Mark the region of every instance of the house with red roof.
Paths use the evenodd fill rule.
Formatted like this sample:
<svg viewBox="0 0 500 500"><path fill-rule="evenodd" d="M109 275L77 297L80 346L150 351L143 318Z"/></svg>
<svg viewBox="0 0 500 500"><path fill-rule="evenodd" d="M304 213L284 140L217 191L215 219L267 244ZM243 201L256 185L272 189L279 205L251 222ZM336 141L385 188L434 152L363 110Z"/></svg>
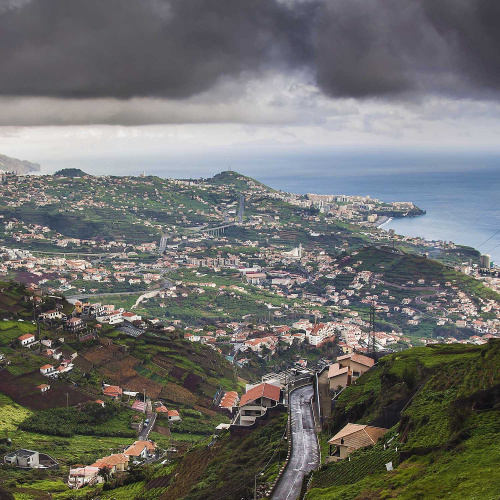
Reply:
<svg viewBox="0 0 500 500"><path fill-rule="evenodd" d="M130 459L128 455L122 453L109 455L97 460L91 467L97 467L100 469L105 468L105 467L109 469L111 475L114 475L117 471L122 472L128 469L128 464Z"/></svg>
<svg viewBox="0 0 500 500"><path fill-rule="evenodd" d="M50 385L46 384L41 384L36 387L41 391L42 394L49 390L51 387Z"/></svg>
<svg viewBox="0 0 500 500"><path fill-rule="evenodd" d="M263 415L268 409L277 405L282 401L282 393L280 387L267 383L261 383L249 389L241 398L239 405L239 409L233 422L233 423L241 425L252 425L255 421L256 417Z"/></svg>
<svg viewBox="0 0 500 500"><path fill-rule="evenodd" d="M238 397L238 393L234 391L229 391L225 392L220 401L219 406L221 408L227 409L231 411L232 408L237 406Z"/></svg>
<svg viewBox="0 0 500 500"><path fill-rule="evenodd" d="M149 441L145 441L139 440L141 441L135 441L132 445L125 449L124 454L134 459L142 459L147 458L148 455L153 455L156 448L156 443Z"/></svg>
<svg viewBox="0 0 500 500"><path fill-rule="evenodd" d="M55 367L53 365L47 364L41 367L40 368L40 373L45 376L49 376L53 375L56 371Z"/></svg>
<svg viewBox="0 0 500 500"><path fill-rule="evenodd" d="M176 410L168 410L168 414L167 412L169 422L170 421L180 421L181 419L179 412Z"/></svg>
<svg viewBox="0 0 500 500"><path fill-rule="evenodd" d="M114 386L110 385L110 386L105 387L103 391L104 395L109 397L115 400L117 400L121 399L123 392L122 388L118 386Z"/></svg>
<svg viewBox="0 0 500 500"><path fill-rule="evenodd" d="M132 322L137 321L141 321L142 319L142 317L141 316L134 313L128 312L124 312L122 313L122 317L125 321Z"/></svg>
<svg viewBox="0 0 500 500"><path fill-rule="evenodd" d="M19 337L18 338L18 339L23 347L29 347L35 343L36 341L35 335L31 334L25 334Z"/></svg>

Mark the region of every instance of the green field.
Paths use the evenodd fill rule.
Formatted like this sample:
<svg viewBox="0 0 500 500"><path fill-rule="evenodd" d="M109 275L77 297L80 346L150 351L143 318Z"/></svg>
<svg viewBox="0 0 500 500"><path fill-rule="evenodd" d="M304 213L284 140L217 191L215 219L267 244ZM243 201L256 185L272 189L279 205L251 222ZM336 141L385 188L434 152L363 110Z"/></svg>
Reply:
<svg viewBox="0 0 500 500"><path fill-rule="evenodd" d="M93 463L96 459L111 453L121 452L125 447L134 441L130 438L123 438L91 436L82 436L78 435L70 438L66 438L50 436L17 430L19 431L8 432L15 447L33 449L50 454L64 465L71 465L77 463Z"/></svg>
<svg viewBox="0 0 500 500"><path fill-rule="evenodd" d="M18 424L31 415L31 411L17 404L6 396L0 393L0 437L4 437L7 432L17 429Z"/></svg>
<svg viewBox="0 0 500 500"><path fill-rule="evenodd" d="M30 322L6 321L0 321L0 346L5 346L9 344L20 336L29 333L36 333L36 326Z"/></svg>

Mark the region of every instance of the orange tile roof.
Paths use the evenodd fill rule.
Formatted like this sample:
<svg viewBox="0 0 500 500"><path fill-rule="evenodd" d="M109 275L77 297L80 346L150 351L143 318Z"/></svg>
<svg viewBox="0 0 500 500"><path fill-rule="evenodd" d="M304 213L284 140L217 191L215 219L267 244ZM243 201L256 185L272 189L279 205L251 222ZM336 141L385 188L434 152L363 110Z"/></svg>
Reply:
<svg viewBox="0 0 500 500"><path fill-rule="evenodd" d="M234 391L227 391L229 392L225 392L224 396L221 398L221 402L219 404L220 407L225 408L230 408L234 406L236 406L236 402L238 399L238 393Z"/></svg>
<svg viewBox="0 0 500 500"><path fill-rule="evenodd" d="M25 334L17 338L21 341L26 340L33 337L33 338L36 337L32 334Z"/></svg>
<svg viewBox="0 0 500 500"><path fill-rule="evenodd" d="M349 369L348 367L340 367L339 363L336 363L329 366L328 374L328 378L332 378L336 376L348 373Z"/></svg>
<svg viewBox="0 0 500 500"><path fill-rule="evenodd" d="M118 386L108 386L107 388L106 386L103 392L105 395L111 396L120 395L122 394L122 388Z"/></svg>
<svg viewBox="0 0 500 500"><path fill-rule="evenodd" d="M353 424L349 423L340 431L327 442L330 444L346 446L351 451L364 447L373 445L389 430L387 429L365 425Z"/></svg>
<svg viewBox="0 0 500 500"><path fill-rule="evenodd" d="M124 454L112 454L112 455L104 457L96 461L91 467L98 467L100 468L105 467L109 467L111 468L119 464L127 464L129 460L128 456Z"/></svg>
<svg viewBox="0 0 500 500"><path fill-rule="evenodd" d="M148 452L154 451L156 444L149 441L136 441L124 451L124 454L130 456L139 456L143 451L146 448Z"/></svg>
<svg viewBox="0 0 500 500"><path fill-rule="evenodd" d="M347 359L351 359L354 362L370 367L374 365L375 363L376 362L372 359L366 356L358 354L347 354L337 358L337 361L342 361Z"/></svg>
<svg viewBox="0 0 500 500"><path fill-rule="evenodd" d="M280 388L270 384L264 383L258 385L254 387L248 391L241 397L240 406L243 406L249 402L264 397L271 399L275 401L280 401Z"/></svg>

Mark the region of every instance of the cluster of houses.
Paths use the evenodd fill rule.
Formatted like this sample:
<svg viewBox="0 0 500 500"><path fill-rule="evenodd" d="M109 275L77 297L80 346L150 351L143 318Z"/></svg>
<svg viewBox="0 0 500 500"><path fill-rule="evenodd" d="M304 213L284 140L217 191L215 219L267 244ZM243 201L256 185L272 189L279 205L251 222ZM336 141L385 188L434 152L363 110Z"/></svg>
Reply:
<svg viewBox="0 0 500 500"><path fill-rule="evenodd" d="M70 372L74 367L73 361L77 356L77 352L63 346L55 346L56 342L51 339L45 338L40 341L37 340L35 334L25 334L18 337L21 346L28 348L39 345L41 344L44 348L41 352L41 354L59 361L59 367L48 363L40 367L39 371L44 376L52 378L57 378L60 374ZM38 387L44 392L49 388L44 384ZM62 337L57 344L61 344L64 340Z"/></svg>
<svg viewBox="0 0 500 500"><path fill-rule="evenodd" d="M104 384L103 387L103 394L111 399L115 401L120 401L124 395L136 397L138 393L134 391L124 391L120 386ZM182 420L178 411L179 410L169 409L160 401L156 401L153 406L154 410L157 414L165 414L170 422L174 422ZM152 410L150 400L144 401L140 399L136 399L132 404L131 409L144 413Z"/></svg>
<svg viewBox="0 0 500 500"><path fill-rule="evenodd" d="M78 489L84 486L99 483L105 481L106 475L113 476L117 473L126 471L129 467L129 462L139 462L143 460L157 456L157 448L156 443L148 440L136 441L121 453L113 454L101 458L89 466L78 466L70 469L67 483L70 488Z"/></svg>
<svg viewBox="0 0 500 500"><path fill-rule="evenodd" d="M230 410L232 415L232 425L248 426L253 424L257 417L264 415L268 409L276 406L284 402L283 381L278 378L254 385L247 385L246 392L238 401L237 393L225 393L218 406ZM327 384L331 395L353 383L364 373L373 367L375 363L373 359L358 353L350 353L338 357L335 363L324 368L318 375L320 381Z"/></svg>

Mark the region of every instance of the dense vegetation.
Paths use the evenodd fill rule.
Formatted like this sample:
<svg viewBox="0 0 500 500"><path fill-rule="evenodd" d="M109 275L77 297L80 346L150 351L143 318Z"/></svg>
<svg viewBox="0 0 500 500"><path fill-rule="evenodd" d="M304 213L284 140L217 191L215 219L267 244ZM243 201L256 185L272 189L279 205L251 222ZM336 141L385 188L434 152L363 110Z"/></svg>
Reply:
<svg viewBox="0 0 500 500"><path fill-rule="evenodd" d="M286 425L286 414L272 416L265 424L241 436L232 436L228 433L207 448L207 443L199 444L184 456L183 460L173 469L168 487L161 499L183 498L187 500L236 500L253 498L254 476L262 470L258 485L260 498L267 485L271 483L278 471L280 462L286 457L287 443L283 438Z"/></svg>
<svg viewBox="0 0 500 500"><path fill-rule="evenodd" d="M122 410L118 403L108 402L104 407L97 403L88 403L79 408L72 407L68 408L57 408L39 411L30 416L18 426L21 430L48 435L68 437L72 437L76 434L87 435L93 435L97 434L102 436L119 437L136 437L136 432L131 429L126 430L122 429L116 429L112 426L101 426L97 433L95 426L107 423L119 414Z"/></svg>
<svg viewBox="0 0 500 500"><path fill-rule="evenodd" d="M60 176L69 177L82 177L88 174L85 173L85 172L80 169L76 168L66 168L59 170L52 175L57 176L62 177Z"/></svg>

